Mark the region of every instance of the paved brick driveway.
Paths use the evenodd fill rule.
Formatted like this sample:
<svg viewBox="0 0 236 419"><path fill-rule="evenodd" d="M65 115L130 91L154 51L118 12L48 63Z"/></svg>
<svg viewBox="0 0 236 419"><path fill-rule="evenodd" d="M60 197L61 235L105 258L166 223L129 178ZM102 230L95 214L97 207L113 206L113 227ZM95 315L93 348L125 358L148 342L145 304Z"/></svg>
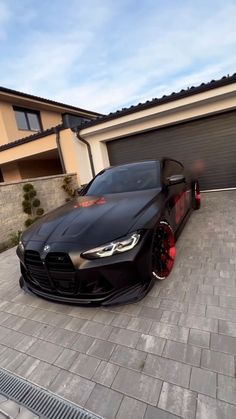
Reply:
<svg viewBox="0 0 236 419"><path fill-rule="evenodd" d="M136 304L110 309L71 307L47 302L39 298L24 294L18 287L19 268L13 249L0 255L0 366L73 401L106 418L165 419L183 418L190 419L236 419L236 389L235 368L236 342L236 191L205 194L202 209L192 215L177 244L178 258L174 269L169 279L156 285L145 299Z"/></svg>

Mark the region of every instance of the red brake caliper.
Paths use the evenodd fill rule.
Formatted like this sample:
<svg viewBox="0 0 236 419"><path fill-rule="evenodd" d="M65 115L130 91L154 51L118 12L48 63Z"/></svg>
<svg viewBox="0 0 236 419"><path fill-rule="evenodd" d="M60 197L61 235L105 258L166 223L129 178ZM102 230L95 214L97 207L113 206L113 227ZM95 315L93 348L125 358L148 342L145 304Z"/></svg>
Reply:
<svg viewBox="0 0 236 419"><path fill-rule="evenodd" d="M169 231L168 234L169 238L168 236L169 245L168 252L169 257L167 263L168 274L170 272L173 266L175 258L176 252L174 240L174 238L172 234L173 233Z"/></svg>
<svg viewBox="0 0 236 419"><path fill-rule="evenodd" d="M176 253L175 245L174 241L174 237L171 231L168 226L165 226L164 229L167 235L167 239L163 241L163 246L165 250L165 255L164 253L161 257L162 261L165 263L165 267L162 272L163 277L168 276L173 266Z"/></svg>

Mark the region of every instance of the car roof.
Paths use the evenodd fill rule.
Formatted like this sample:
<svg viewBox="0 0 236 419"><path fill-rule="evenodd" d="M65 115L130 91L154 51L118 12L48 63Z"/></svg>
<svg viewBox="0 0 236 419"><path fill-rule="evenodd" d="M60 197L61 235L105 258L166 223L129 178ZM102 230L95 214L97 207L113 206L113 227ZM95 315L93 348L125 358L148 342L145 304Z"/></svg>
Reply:
<svg viewBox="0 0 236 419"><path fill-rule="evenodd" d="M160 162L160 160L148 159L144 160L142 160L134 162L125 163L117 165L113 165L106 168L103 170L108 170L121 167L130 166L135 166L141 164L155 163Z"/></svg>
<svg viewBox="0 0 236 419"><path fill-rule="evenodd" d="M119 165L115 165L105 168L104 171L106 170L110 170L116 168L128 166L133 166L141 164L150 163L158 163L162 164L167 160L173 161L178 163L182 165L183 167L182 163L177 160L174 159L169 157L164 157L161 159L148 159L132 162L120 164Z"/></svg>

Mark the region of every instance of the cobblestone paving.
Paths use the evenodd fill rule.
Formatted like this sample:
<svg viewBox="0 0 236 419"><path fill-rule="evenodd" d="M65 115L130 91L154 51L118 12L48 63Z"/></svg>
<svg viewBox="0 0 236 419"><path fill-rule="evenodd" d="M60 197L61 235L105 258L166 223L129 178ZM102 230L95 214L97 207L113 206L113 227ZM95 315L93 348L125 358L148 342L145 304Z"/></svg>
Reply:
<svg viewBox="0 0 236 419"><path fill-rule="evenodd" d="M177 258L175 266L169 278L162 282L157 282L149 294L140 303L106 309L73 307L44 301L38 297L25 294L18 288L19 268L14 248L0 255L0 366L60 395L106 418L167 419L181 418L188 419L236 419L236 383L235 372L236 336L236 191L225 192L203 194L202 209L192 214L177 244Z"/></svg>

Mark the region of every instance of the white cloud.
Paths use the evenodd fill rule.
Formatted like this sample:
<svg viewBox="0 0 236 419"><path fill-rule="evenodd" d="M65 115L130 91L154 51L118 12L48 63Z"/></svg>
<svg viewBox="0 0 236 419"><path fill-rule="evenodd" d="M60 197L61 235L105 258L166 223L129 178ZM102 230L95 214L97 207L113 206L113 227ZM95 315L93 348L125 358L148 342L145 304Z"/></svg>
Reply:
<svg viewBox="0 0 236 419"><path fill-rule="evenodd" d="M57 30L39 31L31 27L30 34L26 31L18 42L14 60L8 59L6 63L7 70L5 74L2 78L4 85L15 88L19 90L37 94L43 96L52 96L68 82L72 74L77 72L78 68L81 72L86 71L83 61L83 57L87 49L91 47L95 42L95 34L99 27L103 25L109 14L107 9L101 7L96 14L96 18L91 15L91 10L86 7L82 4L80 8L74 9L72 13L68 17L66 22L61 15L58 22L56 22ZM34 15L29 13L29 20ZM98 2L94 0L94 4ZM73 6L72 1L70 6Z"/></svg>
<svg viewBox="0 0 236 419"><path fill-rule="evenodd" d="M61 6L65 3L58 1L60 14L50 12L49 21L42 21L42 28L31 25L30 30L20 35L14 57L5 58L5 75L0 68L0 75L3 85L85 108L106 112L170 93L192 85L197 85L236 71L236 60L234 52L236 47L236 29L235 25L236 5L235 1L227 0L223 3L218 0L207 2L208 6L201 0L194 2L181 2L182 7L175 1L167 0L164 7L161 2L147 0L147 7L143 2L134 9L132 0L125 2L118 2L95 0L80 1L71 0L69 8ZM28 21L32 23L36 12L28 10ZM4 3L0 0L0 16L1 7Z"/></svg>
<svg viewBox="0 0 236 419"><path fill-rule="evenodd" d="M98 72L97 77L85 83L75 83L74 87L68 86L59 90L56 96L58 100L66 101L82 107L88 108L103 112L108 112L124 106L138 103L176 91L221 77L226 74L236 72L236 58L234 52L236 45L236 31L234 23L236 12L236 5L230 4L228 9L224 3L222 10L202 21L201 13L197 16L182 16L187 21L187 25L180 24L180 14L175 9L175 22L164 30L165 25L167 25L167 16L161 16L158 21L159 25L154 24L155 19L150 15L146 24L151 42L147 43L146 37L142 40L136 29L132 34L132 38L137 36L139 42L128 47L129 53L119 57L114 57L113 62L107 62L106 71Z"/></svg>

